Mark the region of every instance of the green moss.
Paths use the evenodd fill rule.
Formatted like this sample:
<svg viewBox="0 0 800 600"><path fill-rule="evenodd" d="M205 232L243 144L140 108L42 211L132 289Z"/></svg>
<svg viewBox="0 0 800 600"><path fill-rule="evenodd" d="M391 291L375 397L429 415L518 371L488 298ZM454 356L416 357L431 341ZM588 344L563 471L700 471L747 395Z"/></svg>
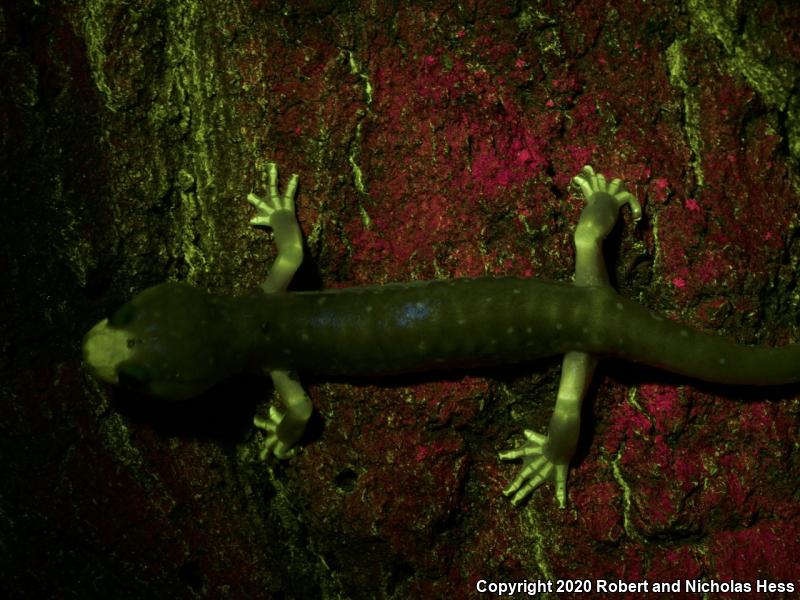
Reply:
<svg viewBox="0 0 800 600"><path fill-rule="evenodd" d="M669 72L670 82L681 90L683 94L684 112L685 120L684 132L692 152L692 166L698 186L703 186L704 176L702 166L702 147L700 125L700 107L696 92L696 86L689 84L687 80L685 57L683 53L683 42L677 40L666 50L666 56Z"/></svg>
<svg viewBox="0 0 800 600"><path fill-rule="evenodd" d="M798 124L797 109L791 106L796 103L792 93L798 74L796 66L787 62L782 62L774 56L766 40L769 25L761 22L754 14L744 14L739 1L715 0L690 0L687 4L692 26L718 41L724 49L726 66L731 74L746 81L768 108L786 112L788 106L787 132L790 151L793 157L800 158L800 124Z"/></svg>
<svg viewBox="0 0 800 600"><path fill-rule="evenodd" d="M219 22L225 15L208 15L208 4L192 1L120 8L119 4L103 0L91 0L76 6L72 25L84 36L92 82L98 89L101 106L99 117L110 165L112 204L125 207L125 220L118 221L119 237L126 240L129 257L155 255L162 269L181 266L180 277L192 283L210 283L210 273L232 272L231 265L216 265L220 261L234 261L237 253L225 251L224 228L220 228L225 207L220 200L219 191L230 188L231 164L236 164L235 154L257 156L264 150L236 145L229 126L232 116L224 60L215 49L219 41L207 31L211 25L224 35L225 29ZM149 230L151 235L140 237L131 232ZM153 216L153 210L160 212L169 207L167 214Z"/></svg>

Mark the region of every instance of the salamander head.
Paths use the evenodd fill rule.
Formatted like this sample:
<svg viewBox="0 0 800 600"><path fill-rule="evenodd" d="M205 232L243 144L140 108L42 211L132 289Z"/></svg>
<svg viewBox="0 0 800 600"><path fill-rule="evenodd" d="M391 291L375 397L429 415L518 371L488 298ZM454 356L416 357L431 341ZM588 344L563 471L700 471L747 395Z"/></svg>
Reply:
<svg viewBox="0 0 800 600"><path fill-rule="evenodd" d="M111 317L100 321L85 336L83 342L83 359L89 371L98 379L108 383L168 400L179 400L197 396L215 384L243 368L246 354L244 341L237 338L230 306L223 300L184 284L166 283L149 288L118 309Z"/></svg>

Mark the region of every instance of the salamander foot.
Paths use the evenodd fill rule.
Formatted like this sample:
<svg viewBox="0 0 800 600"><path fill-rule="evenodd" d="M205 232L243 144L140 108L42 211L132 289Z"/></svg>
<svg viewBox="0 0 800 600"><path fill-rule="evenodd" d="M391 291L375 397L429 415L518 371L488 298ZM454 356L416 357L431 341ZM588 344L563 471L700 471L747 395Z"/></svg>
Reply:
<svg viewBox="0 0 800 600"><path fill-rule="evenodd" d="M641 206L637 198L625 189L623 182L617 178L608 183L603 175L595 172L591 166L587 165L582 168L579 174L573 177L573 181L580 187L588 204L592 204L595 199L595 195L599 193L607 194L613 198L617 208L618 209L627 203L630 207L634 220L638 221L641 216Z"/></svg>
<svg viewBox="0 0 800 600"><path fill-rule="evenodd" d="M523 466L517 477L502 493L506 496L512 496L511 501L516 507L540 485L547 481L552 481L555 486L555 495L560 507L564 508L566 504L566 482L569 464L555 464L546 456L547 436L528 430L524 430L524 435L528 440L517 448L499 453L499 457L503 460L523 459Z"/></svg>
<svg viewBox="0 0 800 600"><path fill-rule="evenodd" d="M246 200L257 209L256 216L250 220L251 225L275 227L276 225L272 216L279 211L288 211L293 217L295 210L295 196L298 180L298 174L292 175L282 197L278 191L277 183L278 175L276 163L268 163L269 177L269 196L265 199L253 193L249 193Z"/></svg>
<svg viewBox="0 0 800 600"><path fill-rule="evenodd" d="M256 209L256 215L249 222L255 226L266 226L272 228L278 253L267 278L260 288L266 293L284 292L303 260L302 234L295 212L295 197L298 184L298 174L292 175L282 195L278 191L278 171L275 163L268 163L269 185L268 197L263 198L253 193L248 194L247 199Z"/></svg>
<svg viewBox="0 0 800 600"><path fill-rule="evenodd" d="M277 431L278 427L285 416L280 410L274 407L270 407L269 416L265 419L255 415L253 421L254 425L265 432L265 439L259 454L260 460L266 460L270 454L274 454L277 458L284 459L292 458L297 450L285 444L278 439Z"/></svg>

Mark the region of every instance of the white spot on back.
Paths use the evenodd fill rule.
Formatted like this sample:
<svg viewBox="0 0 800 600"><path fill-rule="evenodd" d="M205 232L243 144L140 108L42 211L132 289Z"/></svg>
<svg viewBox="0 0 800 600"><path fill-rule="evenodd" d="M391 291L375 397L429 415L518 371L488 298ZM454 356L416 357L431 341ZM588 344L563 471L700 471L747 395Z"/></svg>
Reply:
<svg viewBox="0 0 800 600"><path fill-rule="evenodd" d="M616 307L618 310L622 310L623 308L623 304L619 302L616 303Z"/></svg>
<svg viewBox="0 0 800 600"><path fill-rule="evenodd" d="M301 338L303 341L307 341L309 340L309 336L307 332L303 331L301 334Z"/></svg>
<svg viewBox="0 0 800 600"><path fill-rule="evenodd" d="M563 325L561 323L557 323L556 325L556 329L560 331L561 330L563 329Z"/></svg>
<svg viewBox="0 0 800 600"><path fill-rule="evenodd" d="M508 327L506 331L509 334L513 334L514 332L514 328L512 327Z"/></svg>
<svg viewBox="0 0 800 600"><path fill-rule="evenodd" d="M319 305L324 305L327 299L325 296L322 296L318 298L317 303Z"/></svg>
<svg viewBox="0 0 800 600"><path fill-rule="evenodd" d="M679 333L681 337L688 337L689 333L687 330L683 329L679 331Z"/></svg>
<svg viewBox="0 0 800 600"><path fill-rule="evenodd" d="M373 308L373 306L371 305L367 305L365 308L366 312L372 312Z"/></svg>
<svg viewBox="0 0 800 600"><path fill-rule="evenodd" d="M718 360L718 362L720 365L724 365L726 364L726 360L724 357L720 357Z"/></svg>

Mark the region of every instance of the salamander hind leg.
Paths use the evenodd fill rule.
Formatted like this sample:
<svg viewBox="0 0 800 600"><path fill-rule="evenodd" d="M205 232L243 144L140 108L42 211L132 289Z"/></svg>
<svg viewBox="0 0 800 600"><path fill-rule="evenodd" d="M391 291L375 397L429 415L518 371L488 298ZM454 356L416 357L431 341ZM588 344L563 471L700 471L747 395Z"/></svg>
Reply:
<svg viewBox="0 0 800 600"><path fill-rule="evenodd" d="M524 430L524 435L527 441L515 449L499 453L499 457L504 460L511 460L522 457L524 465L515 479L503 491L504 496L511 497L511 503L517 506L539 486L547 481L553 481L555 488L555 495L560 507L564 508L566 501L566 483L569 464L555 464L546 454L547 437L530 430Z"/></svg>
<svg viewBox="0 0 800 600"><path fill-rule="evenodd" d="M517 448L500 453L499 457L504 460L522 458L524 464L518 475L503 492L505 496L511 496L513 505L518 505L540 485L547 481L553 481L555 488L555 495L560 507L564 508L566 504L566 484L569 466L577 445L580 429L580 414L581 406L597 363L596 359L589 354L578 352L568 352L563 358L561 378L556 402L546 436L529 430L524 431L526 441Z"/></svg>
<svg viewBox="0 0 800 600"><path fill-rule="evenodd" d="M591 165L586 165L572 180L581 188L587 204L591 204L606 195L611 197L617 210L627 203L630 207L635 221L641 217L641 206L637 198L625 189L623 182L615 177L609 184L603 175L595 172Z"/></svg>
<svg viewBox="0 0 800 600"><path fill-rule="evenodd" d="M626 190L619 178L607 183L604 175L595 173L591 166L586 165L572 180L580 187L586 201L586 205L582 212L574 234L574 240L576 251L575 284L579 286L593 286L608 285L608 277L602 251L602 242L611 231L618 220L620 209L627 203L630 207L635 221L641 217L641 207L636 197Z"/></svg>

